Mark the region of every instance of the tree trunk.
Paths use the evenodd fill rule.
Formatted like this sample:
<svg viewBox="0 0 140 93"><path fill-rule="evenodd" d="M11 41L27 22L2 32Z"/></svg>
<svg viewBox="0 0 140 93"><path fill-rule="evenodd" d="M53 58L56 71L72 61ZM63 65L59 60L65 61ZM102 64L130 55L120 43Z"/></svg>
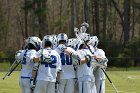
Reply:
<svg viewBox="0 0 140 93"><path fill-rule="evenodd" d="M87 22L88 22L88 14L89 16L88 9L88 0L84 0L84 21Z"/></svg>
<svg viewBox="0 0 140 93"><path fill-rule="evenodd" d="M99 0L94 0L95 12L95 26L96 34L98 37L99 38L100 38L100 34L99 29L100 25L99 27Z"/></svg>
<svg viewBox="0 0 140 93"><path fill-rule="evenodd" d="M28 10L26 6L27 6L27 0L25 0L24 3L25 8L24 11L24 15L25 27L25 38L28 38Z"/></svg>
<svg viewBox="0 0 140 93"><path fill-rule="evenodd" d="M92 20L92 29L93 33L92 31L93 34L90 35L95 35L96 31L95 33L95 16L94 18L95 14L94 9L95 11L94 6L94 0L91 0L91 8Z"/></svg>
<svg viewBox="0 0 140 93"><path fill-rule="evenodd" d="M106 27L107 15L107 0L102 0L104 1L103 6L103 36L102 40L106 40Z"/></svg>
<svg viewBox="0 0 140 93"><path fill-rule="evenodd" d="M128 44L129 40L130 24L130 0L124 0L124 46L126 46Z"/></svg>
<svg viewBox="0 0 140 93"><path fill-rule="evenodd" d="M38 12L41 12L38 14L39 26L40 30L39 31L39 37L42 39L44 35L49 34L48 30L48 26L46 16L46 12L45 14L46 8L46 4L47 0L43 0L37 3L37 5L39 10L42 10Z"/></svg>
<svg viewBox="0 0 140 93"><path fill-rule="evenodd" d="M75 19L75 11L74 13L75 9L75 0L71 0L71 31L70 36L71 38L74 37L74 31Z"/></svg>
<svg viewBox="0 0 140 93"><path fill-rule="evenodd" d="M63 3L62 2L64 1L60 0L60 20L59 31L62 31L62 10L63 12L62 7Z"/></svg>
<svg viewBox="0 0 140 93"><path fill-rule="evenodd" d="M135 32L134 34L135 30L135 11L134 4L134 0L130 0L132 1L132 34L131 39L133 40L134 36Z"/></svg>
<svg viewBox="0 0 140 93"><path fill-rule="evenodd" d="M35 21L36 18L35 13L35 8L36 10L35 5L35 0L33 0L32 7L32 34L34 37L35 33L35 28L36 28L35 23L36 19Z"/></svg>

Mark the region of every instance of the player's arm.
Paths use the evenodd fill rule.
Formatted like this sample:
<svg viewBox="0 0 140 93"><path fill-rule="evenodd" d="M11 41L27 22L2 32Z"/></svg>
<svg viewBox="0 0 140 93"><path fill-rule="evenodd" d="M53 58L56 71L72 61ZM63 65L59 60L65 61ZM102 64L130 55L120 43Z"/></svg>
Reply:
<svg viewBox="0 0 140 93"><path fill-rule="evenodd" d="M38 71L40 59L39 54L38 56L36 52L32 60L34 63L34 65L32 69L32 75L30 79L31 84L31 88L34 88L35 87L36 79Z"/></svg>
<svg viewBox="0 0 140 93"><path fill-rule="evenodd" d="M37 63L41 61L41 55L43 54L41 54L43 50L40 50L34 54L33 61L35 63Z"/></svg>
<svg viewBox="0 0 140 93"><path fill-rule="evenodd" d="M62 71L58 71L57 74L56 81L59 81L60 80L61 72Z"/></svg>
<svg viewBox="0 0 140 93"><path fill-rule="evenodd" d="M60 55L56 52L57 56L57 72L56 83L60 83L59 82L61 78L60 78L62 70L61 67L62 66L61 61Z"/></svg>
<svg viewBox="0 0 140 93"><path fill-rule="evenodd" d="M90 61L91 61L91 56L89 55L87 55L83 58L79 58L81 57L77 54L73 54L72 57L74 64L79 65L84 64Z"/></svg>
<svg viewBox="0 0 140 93"><path fill-rule="evenodd" d="M87 62L91 61L91 56L90 55L86 55L84 59L83 57L80 61L81 64L87 63Z"/></svg>

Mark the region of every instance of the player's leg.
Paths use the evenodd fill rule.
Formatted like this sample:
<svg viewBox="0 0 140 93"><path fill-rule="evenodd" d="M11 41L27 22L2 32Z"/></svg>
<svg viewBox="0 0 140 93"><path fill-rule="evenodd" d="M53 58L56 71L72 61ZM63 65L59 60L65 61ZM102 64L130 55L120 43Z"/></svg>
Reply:
<svg viewBox="0 0 140 93"><path fill-rule="evenodd" d="M79 93L91 93L92 91L91 86L91 82L89 81L80 81L79 84Z"/></svg>
<svg viewBox="0 0 140 93"><path fill-rule="evenodd" d="M78 93L79 92L78 81L76 78L75 80L74 83L75 81L74 88L74 93Z"/></svg>
<svg viewBox="0 0 140 93"><path fill-rule="evenodd" d="M102 70L100 69L99 69L94 73L95 77L95 83L97 91L97 93L105 93L105 76Z"/></svg>
<svg viewBox="0 0 140 93"><path fill-rule="evenodd" d="M21 78L20 80L20 84L22 92L23 93L31 93L30 84L30 79L26 78Z"/></svg>
<svg viewBox="0 0 140 93"><path fill-rule="evenodd" d="M97 93L99 93L100 85L100 78L99 74L100 76L99 72L99 68L97 69L95 69L97 70L93 73L95 77L95 82Z"/></svg>
<svg viewBox="0 0 140 93"><path fill-rule="evenodd" d="M47 93L55 93L55 82L49 82L47 88Z"/></svg>
<svg viewBox="0 0 140 93"><path fill-rule="evenodd" d="M57 93L64 93L64 91L66 83L66 79L61 79L59 85L58 84L58 89Z"/></svg>
<svg viewBox="0 0 140 93"><path fill-rule="evenodd" d="M105 93L105 79L101 79L103 80L100 80L99 93Z"/></svg>
<svg viewBox="0 0 140 93"><path fill-rule="evenodd" d="M95 82L92 81L91 84L91 90L92 92L90 93L97 93Z"/></svg>
<svg viewBox="0 0 140 93"><path fill-rule="evenodd" d="M74 86L75 82L74 81L76 80L72 79L68 79L66 85L65 89L65 93L74 93Z"/></svg>
<svg viewBox="0 0 140 93"><path fill-rule="evenodd" d="M19 81L19 85L22 93L24 93L24 90L23 81L20 77Z"/></svg>
<svg viewBox="0 0 140 93"><path fill-rule="evenodd" d="M24 79L24 83L25 87L24 85L25 91L24 93L31 93L30 83L30 79Z"/></svg>
<svg viewBox="0 0 140 93"><path fill-rule="evenodd" d="M46 93L47 89L47 86L48 82L47 81L39 80L38 80L35 87L34 93Z"/></svg>

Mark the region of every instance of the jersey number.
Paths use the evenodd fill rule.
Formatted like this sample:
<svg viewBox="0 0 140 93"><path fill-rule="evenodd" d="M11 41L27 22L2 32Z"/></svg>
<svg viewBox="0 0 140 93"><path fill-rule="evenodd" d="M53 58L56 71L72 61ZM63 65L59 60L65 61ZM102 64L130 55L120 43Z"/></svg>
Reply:
<svg viewBox="0 0 140 93"><path fill-rule="evenodd" d="M23 59L21 63L22 64L26 64L26 61L27 49L24 54Z"/></svg>
<svg viewBox="0 0 140 93"><path fill-rule="evenodd" d="M72 60L69 55L62 53L60 53L61 61L62 65L72 65Z"/></svg>
<svg viewBox="0 0 140 93"><path fill-rule="evenodd" d="M42 65L45 65L45 67L56 68L56 64L57 60L56 56L51 55L50 57L54 60L50 63L45 62L41 62Z"/></svg>

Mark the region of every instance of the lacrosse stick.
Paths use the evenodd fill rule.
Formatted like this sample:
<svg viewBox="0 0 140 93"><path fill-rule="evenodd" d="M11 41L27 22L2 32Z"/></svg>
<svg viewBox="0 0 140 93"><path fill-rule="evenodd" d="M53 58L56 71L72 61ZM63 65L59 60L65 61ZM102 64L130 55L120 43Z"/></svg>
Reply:
<svg viewBox="0 0 140 93"><path fill-rule="evenodd" d="M76 34L76 36L78 39L81 39L82 38L82 32L84 32L85 33L87 29L88 25L86 23L81 24L82 27L80 28L80 32L78 28L75 28L74 30ZM116 93L119 93L119 92L109 77L102 67L101 69L104 73L114 89L114 88ZM83 38L83 39L84 42L87 47L91 53L94 54ZM84 25L83 24L86 24L87 26ZM84 31L81 30L84 30ZM83 29L84 28L84 29Z"/></svg>
<svg viewBox="0 0 140 93"><path fill-rule="evenodd" d="M21 62L20 60L10 72L8 75L9 77L12 73L17 67Z"/></svg>
<svg viewBox="0 0 140 93"><path fill-rule="evenodd" d="M16 66L14 68L15 63L16 65L17 60L16 59L7 71L3 78L2 77L3 81L7 76L11 76L10 75L13 71L13 70Z"/></svg>
<svg viewBox="0 0 140 93"><path fill-rule="evenodd" d="M80 29L81 33L85 33L87 29L89 26L89 24L85 22L83 24L82 22Z"/></svg>

